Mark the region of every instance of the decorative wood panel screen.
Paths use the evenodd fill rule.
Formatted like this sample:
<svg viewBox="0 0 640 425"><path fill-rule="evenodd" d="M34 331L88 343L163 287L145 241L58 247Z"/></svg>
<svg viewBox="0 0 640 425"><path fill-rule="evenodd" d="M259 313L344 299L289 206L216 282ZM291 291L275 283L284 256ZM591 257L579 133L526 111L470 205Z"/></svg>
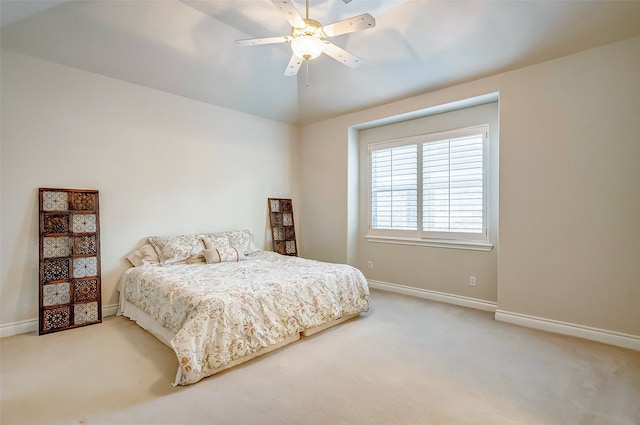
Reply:
<svg viewBox="0 0 640 425"><path fill-rule="evenodd" d="M279 198L268 198L273 244L273 251L284 255L297 256L297 250L295 230L293 214L292 203L291 199Z"/></svg>
<svg viewBox="0 0 640 425"><path fill-rule="evenodd" d="M39 252L40 262L39 285L39 335L102 322L100 267L99 210L98 190L55 189L39 188Z"/></svg>

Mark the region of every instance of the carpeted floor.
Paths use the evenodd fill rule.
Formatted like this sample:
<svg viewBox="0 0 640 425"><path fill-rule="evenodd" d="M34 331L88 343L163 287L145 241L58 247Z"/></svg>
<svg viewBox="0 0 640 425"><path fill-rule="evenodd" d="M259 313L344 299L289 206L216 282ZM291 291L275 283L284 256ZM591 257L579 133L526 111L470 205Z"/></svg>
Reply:
<svg viewBox="0 0 640 425"><path fill-rule="evenodd" d="M120 424L261 424L320 424L529 424L640 425L640 353L593 342L541 332L494 321L490 313L373 290L371 311L362 317L297 342L282 349L191 386L172 388L177 363L171 350L124 317L109 317L101 324L43 336L27 334L1 339L1 424Z"/></svg>

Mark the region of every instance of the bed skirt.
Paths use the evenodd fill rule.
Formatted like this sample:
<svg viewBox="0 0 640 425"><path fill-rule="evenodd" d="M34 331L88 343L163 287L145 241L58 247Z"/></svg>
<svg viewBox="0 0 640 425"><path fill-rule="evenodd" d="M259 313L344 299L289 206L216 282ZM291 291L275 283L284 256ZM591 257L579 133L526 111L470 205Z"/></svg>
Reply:
<svg viewBox="0 0 640 425"><path fill-rule="evenodd" d="M134 305L121 298L119 309L117 315L122 315L132 320L170 348L173 349L170 342L175 335L175 333L161 326L149 315ZM346 316L324 324L307 329L298 334L289 337L279 343L264 348L251 355L239 358L213 371L212 375L246 362L262 355L269 353L292 343L298 340L302 337L308 337L331 327L360 316L360 314L355 314ZM175 380L172 386L177 386L181 382L182 374L182 368L178 367Z"/></svg>

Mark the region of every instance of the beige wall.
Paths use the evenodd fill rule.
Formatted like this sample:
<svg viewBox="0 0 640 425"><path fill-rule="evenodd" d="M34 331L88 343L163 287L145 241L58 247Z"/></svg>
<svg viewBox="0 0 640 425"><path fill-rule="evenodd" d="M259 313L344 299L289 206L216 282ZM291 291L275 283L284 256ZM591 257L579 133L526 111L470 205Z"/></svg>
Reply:
<svg viewBox="0 0 640 425"><path fill-rule="evenodd" d="M100 190L103 305L117 304L117 281L127 265L123 257L149 236L247 228L253 232L258 246L269 247L266 197L291 195L291 162L295 133L291 126L191 100L3 50L2 57L1 203L1 326L36 319L38 309L38 187L83 188Z"/></svg>
<svg viewBox="0 0 640 425"><path fill-rule="evenodd" d="M299 147L299 184L301 191L294 205L296 220L300 255L306 257L328 262L346 262L348 254L347 224L348 218L348 179L349 173L347 165L348 157L348 145L346 141L346 124L342 123L334 126L304 127L301 131L301 140L305 140Z"/></svg>
<svg viewBox="0 0 640 425"><path fill-rule="evenodd" d="M640 189L640 119L640 37L552 61L305 126L300 149L301 179L306 196L299 207L298 223L305 256L332 261L348 261L348 248L354 244L343 235L352 235L350 211L352 182L347 179L352 128L363 123L495 92L500 95L499 229L496 285L499 310L633 335L640 335ZM452 262L439 259L447 254L442 249L431 256L432 279L418 283L407 278L412 274L419 275L426 265L416 260L412 266L393 260L380 278L399 284L464 295L457 283L464 275ZM395 258L410 256L420 260L424 247L398 246L393 248ZM488 267L491 262L471 261L471 267Z"/></svg>
<svg viewBox="0 0 640 425"><path fill-rule="evenodd" d="M640 334L640 177L640 37L516 72L501 85L501 154L500 239L498 307L504 310L636 335Z"/></svg>

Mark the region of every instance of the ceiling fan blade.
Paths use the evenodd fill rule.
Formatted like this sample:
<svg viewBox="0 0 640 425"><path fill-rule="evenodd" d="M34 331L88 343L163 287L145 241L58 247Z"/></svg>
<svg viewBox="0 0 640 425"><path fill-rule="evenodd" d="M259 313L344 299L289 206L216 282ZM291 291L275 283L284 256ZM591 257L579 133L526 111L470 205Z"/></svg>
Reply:
<svg viewBox="0 0 640 425"><path fill-rule="evenodd" d="M287 76L294 76L297 74L300 67L303 61L303 59L299 58L294 54L293 54L287 67L285 70L284 75Z"/></svg>
<svg viewBox="0 0 640 425"><path fill-rule="evenodd" d="M352 68L355 68L361 65L362 60L354 55L331 43L327 41L324 41L325 45L323 52L334 59Z"/></svg>
<svg viewBox="0 0 640 425"><path fill-rule="evenodd" d="M235 43L239 45L244 45L248 46L255 45L271 44L280 43L288 43L294 38L290 36L281 36L279 37L258 38L252 39L236 40Z"/></svg>
<svg viewBox="0 0 640 425"><path fill-rule="evenodd" d="M352 32L369 28L375 27L375 18L366 12L365 14L360 15L330 24L329 24L321 28L326 37L331 37Z"/></svg>
<svg viewBox="0 0 640 425"><path fill-rule="evenodd" d="M305 24L303 19L296 9L291 0L272 0L273 4L278 8L292 27L297 28L305 28Z"/></svg>

